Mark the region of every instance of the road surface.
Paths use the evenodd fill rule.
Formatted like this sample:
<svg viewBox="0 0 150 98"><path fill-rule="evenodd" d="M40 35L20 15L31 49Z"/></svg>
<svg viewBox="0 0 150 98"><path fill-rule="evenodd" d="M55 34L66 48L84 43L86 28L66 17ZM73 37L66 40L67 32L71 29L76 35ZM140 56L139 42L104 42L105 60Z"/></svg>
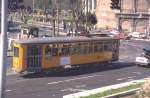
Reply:
<svg viewBox="0 0 150 98"><path fill-rule="evenodd" d="M98 64L89 66L75 68L71 69L52 71L48 74L35 74L29 75L22 77L20 77L16 74L14 74L10 72L7 73L6 90L6 98L62 98L63 95L65 95L78 92L97 88L110 85L124 82L129 81L145 78L149 76L150 76L150 70L149 68L139 67L134 64L135 57L142 53L142 48L150 46L150 42L140 41L121 41L120 53L120 57L119 61L114 63L107 66L102 66Z"/></svg>

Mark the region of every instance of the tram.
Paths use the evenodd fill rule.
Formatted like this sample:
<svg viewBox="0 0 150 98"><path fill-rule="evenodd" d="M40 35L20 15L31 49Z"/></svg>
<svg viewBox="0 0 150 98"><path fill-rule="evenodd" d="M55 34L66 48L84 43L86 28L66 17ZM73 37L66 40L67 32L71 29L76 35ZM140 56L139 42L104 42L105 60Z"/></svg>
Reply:
<svg viewBox="0 0 150 98"><path fill-rule="evenodd" d="M91 37L78 36L76 37L58 37L36 38L22 39L18 40L13 43L13 64L12 66L13 70L20 73L25 72L38 72L47 70L55 68L63 67L67 65L72 65L70 66L92 63L101 62L99 63L117 61L119 56L119 39L107 37L95 37L97 36Z"/></svg>

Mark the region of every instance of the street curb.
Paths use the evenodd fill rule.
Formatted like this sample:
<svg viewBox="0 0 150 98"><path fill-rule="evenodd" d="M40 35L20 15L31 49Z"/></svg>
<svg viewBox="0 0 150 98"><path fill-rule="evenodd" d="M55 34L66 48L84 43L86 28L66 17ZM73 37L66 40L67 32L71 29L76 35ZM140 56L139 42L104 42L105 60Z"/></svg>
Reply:
<svg viewBox="0 0 150 98"><path fill-rule="evenodd" d="M103 92L107 90L113 89L117 89L122 87L127 86L138 83L143 82L145 82L146 79L142 79L140 80L136 80L128 82L117 84L104 87L94 89L85 91L83 92L73 93L75 94L64 95L63 98L78 98L87 96L98 93ZM103 98L105 98L104 96Z"/></svg>

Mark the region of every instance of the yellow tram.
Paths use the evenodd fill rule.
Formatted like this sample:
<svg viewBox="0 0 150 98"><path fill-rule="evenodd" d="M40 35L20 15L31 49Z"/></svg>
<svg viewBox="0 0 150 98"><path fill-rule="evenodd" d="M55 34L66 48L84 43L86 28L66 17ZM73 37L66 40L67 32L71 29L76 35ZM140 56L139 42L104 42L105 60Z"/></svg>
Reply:
<svg viewBox="0 0 150 98"><path fill-rule="evenodd" d="M106 37L81 37L77 36L79 37L57 37L41 38L37 38L21 39L14 42L13 47L13 54L14 52L13 59L13 70L17 71L18 72L37 72L63 66L68 65L76 65L92 63L101 62L117 61L118 60L119 52L119 40L114 38Z"/></svg>

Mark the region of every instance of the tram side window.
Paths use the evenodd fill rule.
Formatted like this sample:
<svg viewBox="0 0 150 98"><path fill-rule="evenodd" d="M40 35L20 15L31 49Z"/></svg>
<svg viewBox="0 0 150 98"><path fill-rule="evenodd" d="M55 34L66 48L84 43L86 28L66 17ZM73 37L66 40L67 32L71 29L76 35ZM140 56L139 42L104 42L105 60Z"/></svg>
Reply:
<svg viewBox="0 0 150 98"><path fill-rule="evenodd" d="M90 44L86 43L84 45L84 54L89 54L90 50L89 52L89 45Z"/></svg>
<svg viewBox="0 0 150 98"><path fill-rule="evenodd" d="M81 43L80 46L80 54L85 54L85 48L84 43Z"/></svg>
<svg viewBox="0 0 150 98"><path fill-rule="evenodd" d="M53 56L57 56L58 54L58 48L57 47L53 47L52 50L52 54Z"/></svg>
<svg viewBox="0 0 150 98"><path fill-rule="evenodd" d="M66 56L69 55L69 48L65 47L63 47L62 50L62 56Z"/></svg>
<svg viewBox="0 0 150 98"><path fill-rule="evenodd" d="M45 49L45 55L50 56L52 56L52 46L51 48L48 44Z"/></svg>
<svg viewBox="0 0 150 98"><path fill-rule="evenodd" d="M70 48L69 50L70 46L71 45L67 44L63 43L65 44L60 44L59 47L59 55L62 56L66 56L70 55Z"/></svg>
<svg viewBox="0 0 150 98"><path fill-rule="evenodd" d="M118 45L117 41L113 41L113 49L117 49L118 48L117 45L118 47L117 43Z"/></svg>
<svg viewBox="0 0 150 98"><path fill-rule="evenodd" d="M69 49L71 55L75 55L79 54L80 48L80 44L76 43L72 43Z"/></svg>
<svg viewBox="0 0 150 98"><path fill-rule="evenodd" d="M110 42L104 42L104 51L112 51L112 43Z"/></svg>
<svg viewBox="0 0 150 98"><path fill-rule="evenodd" d="M103 51L103 43L101 42L97 42L95 43L94 44L94 52L99 52Z"/></svg>
<svg viewBox="0 0 150 98"><path fill-rule="evenodd" d="M58 54L58 47L57 49L56 45L47 45L45 51L45 55L50 56L57 56Z"/></svg>
<svg viewBox="0 0 150 98"><path fill-rule="evenodd" d="M74 55L74 47L72 43L71 46L69 48L70 54L73 55Z"/></svg>
<svg viewBox="0 0 150 98"><path fill-rule="evenodd" d="M19 57L19 48L15 47L14 48L14 57Z"/></svg>

